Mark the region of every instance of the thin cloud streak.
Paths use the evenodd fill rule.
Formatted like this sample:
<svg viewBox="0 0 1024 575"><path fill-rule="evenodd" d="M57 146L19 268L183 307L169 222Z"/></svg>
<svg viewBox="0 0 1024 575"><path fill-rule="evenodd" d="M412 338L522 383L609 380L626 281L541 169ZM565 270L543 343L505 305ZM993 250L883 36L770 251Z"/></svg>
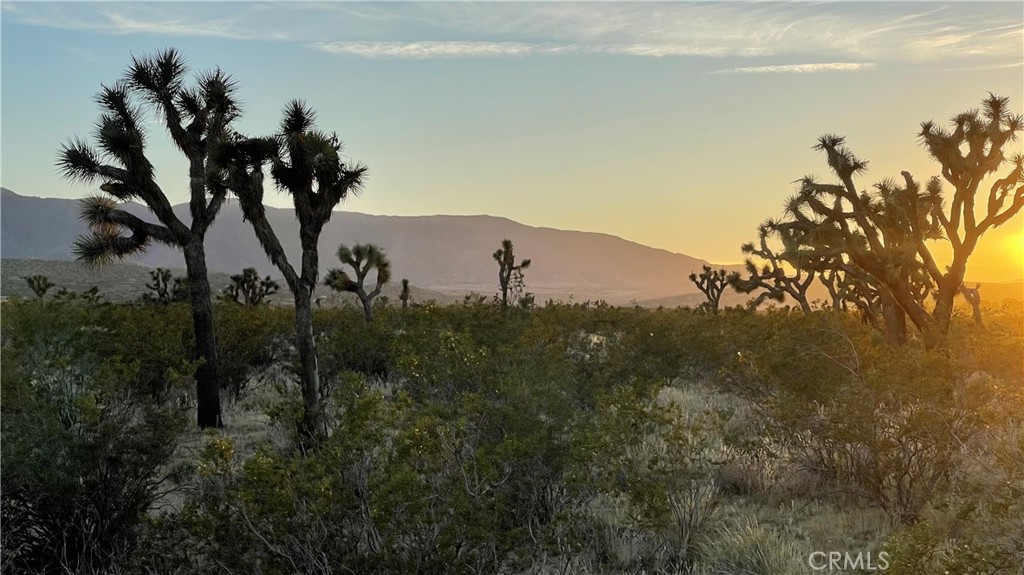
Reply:
<svg viewBox="0 0 1024 575"><path fill-rule="evenodd" d="M308 44L311 48L325 53L375 58L421 59L440 58L471 58L521 56L543 50L539 47L515 42L470 42L448 41L424 41L422 42L320 42Z"/></svg>
<svg viewBox="0 0 1024 575"><path fill-rule="evenodd" d="M750 49L737 52L725 46L669 45L647 44L616 44L594 45L566 44L533 44L518 42L425 41L413 42L343 42L317 42L306 44L312 49L331 54L376 58L413 59L515 57L536 54L567 54L571 53L594 54L613 54L643 57L699 56L710 57L741 56L760 56L766 54L762 50Z"/></svg>
<svg viewBox="0 0 1024 575"><path fill-rule="evenodd" d="M774 74L778 73L801 74L806 74L828 72L846 72L872 70L877 67L875 63L811 63L807 64L783 65L775 65L751 67L740 67L713 71L712 74Z"/></svg>

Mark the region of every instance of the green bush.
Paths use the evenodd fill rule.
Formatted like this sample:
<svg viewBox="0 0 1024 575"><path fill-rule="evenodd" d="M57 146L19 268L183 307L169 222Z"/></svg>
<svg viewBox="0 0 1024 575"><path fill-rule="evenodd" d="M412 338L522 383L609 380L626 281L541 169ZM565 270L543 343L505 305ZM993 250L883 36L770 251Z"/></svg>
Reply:
<svg viewBox="0 0 1024 575"><path fill-rule="evenodd" d="M2 383L3 393L2 418L2 516L4 572L59 573L104 569L129 553L135 542L140 523L159 493L161 468L167 463L186 420L183 412L165 398L138 392L147 385L138 361L126 362L117 357L103 359L89 351L82 333L51 331L46 343L16 346L5 337ZM169 394L185 380L178 373L167 373Z"/></svg>

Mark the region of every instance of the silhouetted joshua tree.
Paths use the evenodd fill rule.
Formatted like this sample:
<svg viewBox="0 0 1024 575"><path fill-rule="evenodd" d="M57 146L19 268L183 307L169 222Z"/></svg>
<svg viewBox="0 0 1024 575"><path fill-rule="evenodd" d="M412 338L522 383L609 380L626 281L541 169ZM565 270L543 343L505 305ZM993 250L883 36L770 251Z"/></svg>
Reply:
<svg viewBox="0 0 1024 575"><path fill-rule="evenodd" d="M94 136L99 150L80 138L69 141L60 149L58 164L65 177L87 183L99 182L104 195L83 199L81 215L91 228L91 233L75 241L75 253L80 260L100 264L140 253L154 241L181 249L186 263L194 328L198 409L196 418L200 427L222 426L218 379L218 365L210 290L205 257L204 238L226 198L226 189L207 189L208 153L239 115L234 82L219 70L199 74L193 86L186 86L187 67L177 51L167 50L150 57L134 58L123 79L103 88L97 98L102 110ZM185 156L189 166L189 224L176 216L165 192L156 181L154 168L146 155L146 122L140 103L155 109L176 148ZM120 208L120 202L139 200L153 212L159 224L147 222Z"/></svg>
<svg viewBox="0 0 1024 575"><path fill-rule="evenodd" d="M927 345L945 347L954 298L962 289L967 264L984 231L1004 224L1024 208L1024 153L1007 154L1006 145L1012 145L1024 125L1024 117L1008 112L1008 99L990 94L983 102L981 110L971 110L954 116L951 129L941 129L933 122L923 122L919 136L931 156L941 165L942 178L931 178L923 188L909 172L902 172L902 182L888 179L876 185L873 193L859 191L853 177L866 169L868 163L855 157L840 136L822 136L816 148L825 153L829 166L840 182L832 184L822 184L809 177L802 179L800 192L786 208L807 245L823 246L846 255L850 265L859 269L880 288L884 306L899 309L923 335ZM950 264L942 269L932 254L932 242L948 242L952 255ZM982 183L1006 164L1009 169L989 185L987 193L981 191ZM924 296L935 290L935 308L927 309ZM982 199L982 218L975 213L975 202ZM944 191L942 180L953 187L951 196Z"/></svg>
<svg viewBox="0 0 1024 575"><path fill-rule="evenodd" d="M34 275L29 277L24 278L28 286L39 299L42 300L48 291L56 285L48 279L46 275Z"/></svg>
<svg viewBox="0 0 1024 575"><path fill-rule="evenodd" d="M367 170L365 166L348 164L341 157L341 144L336 134L327 134L315 129L315 112L297 99L286 106L279 133L270 138L247 138L237 134L217 149L214 167L210 174L211 186L222 194L230 191L236 195L245 218L252 226L259 242L270 260L282 273L295 301L296 340L300 361L300 379L305 410L299 430L309 439L325 434L321 406L319 374L312 323L312 294L318 282L318 243L323 227L330 219L336 206L348 195L360 191ZM298 221L301 250L301 268L297 271L289 262L284 250L268 220L263 202L264 188L263 165L269 162L274 179L279 189L290 195Z"/></svg>
<svg viewBox="0 0 1024 575"><path fill-rule="evenodd" d="M689 278L705 296L707 300L701 307L712 313L718 313L720 299L729 279L725 269L714 270L709 266L705 265L701 274L691 273Z"/></svg>
<svg viewBox="0 0 1024 575"><path fill-rule="evenodd" d="M500 303L503 309L516 302L523 294L525 284L523 271L531 265L531 259L524 259L517 266L515 262L514 249L512 241L508 239L503 239L501 248L494 252L493 257L499 264L499 286L501 294Z"/></svg>
<svg viewBox="0 0 1024 575"><path fill-rule="evenodd" d="M222 299L248 307L256 307L265 301L267 297L278 292L281 286L268 275L261 279L255 268L245 268L241 274L237 274L230 277L232 283L223 290L224 294Z"/></svg>
<svg viewBox="0 0 1024 575"><path fill-rule="evenodd" d="M727 283L740 293L749 294L758 290L762 290L750 304L753 309L768 299L781 302L788 296L798 303L804 313L811 313L811 308L807 300L807 292L814 279L813 267L809 267L806 252L778 253L769 246L768 240L775 232L776 222L769 220L758 226L758 244L746 243L741 248L743 253L756 256L763 262L760 269L753 259L748 257L745 261L745 266L748 277L742 278L738 272L727 275ZM783 264L789 264L788 268Z"/></svg>
<svg viewBox="0 0 1024 575"><path fill-rule="evenodd" d="M325 278L324 284L337 291L355 293L363 306L365 320L369 323L373 320L372 301L380 294L382 286L390 280L390 263L382 249L372 244L357 244L350 249L344 245L340 245L337 252L338 259L344 264L353 268L356 278L354 282L345 271L337 269L330 269ZM366 291L364 286L367 275L371 270L375 270L375 283L373 288L370 292Z"/></svg>
<svg viewBox="0 0 1024 575"><path fill-rule="evenodd" d="M98 286L93 286L85 291L80 293L69 290L63 287L58 290L54 295L54 301L67 302L81 302L89 305L93 305L101 303L103 298L100 294Z"/></svg>
<svg viewBox="0 0 1024 575"><path fill-rule="evenodd" d="M408 306L411 300L410 287L409 280L404 278L401 281L401 292L399 298L402 303L402 309L407 309Z"/></svg>
<svg viewBox="0 0 1024 575"><path fill-rule="evenodd" d="M189 301L189 292L187 278L174 277L170 270L163 268L158 268L150 272L151 283L147 283L145 287L151 291L143 294L141 298L144 302L153 304L166 305L173 303Z"/></svg>

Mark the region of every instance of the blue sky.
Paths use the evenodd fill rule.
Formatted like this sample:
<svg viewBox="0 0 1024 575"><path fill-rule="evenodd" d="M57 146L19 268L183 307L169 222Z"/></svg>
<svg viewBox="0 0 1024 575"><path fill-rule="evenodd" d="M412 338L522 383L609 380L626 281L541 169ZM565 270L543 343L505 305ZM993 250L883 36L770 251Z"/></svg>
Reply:
<svg viewBox="0 0 1024 575"><path fill-rule="evenodd" d="M61 181L53 167L57 148L72 135L89 136L98 112L92 98L102 83L115 82L135 55L176 46L196 70L219 66L237 79L246 114L239 126L250 134L274 131L286 101L302 97L319 111L320 126L339 133L351 158L367 163L371 172L364 195L347 203L344 209L377 214L493 214L533 225L602 232L723 263L740 261L739 244L752 239L758 222L778 213L795 180L806 174L827 175L822 158L810 148L821 133L841 133L871 166L862 186L909 170L922 179L938 172L915 139L920 121L945 118L979 104L989 91L1011 97L1013 110L1024 112L1024 5L1018 2L829 2L745 2L311 3L190 2L30 3L2 2L2 185L26 195L78 198L93 190ZM1020 218L991 238L970 272L978 280L1018 279L1022 263L997 256L1022 234ZM186 170L154 126L150 141L163 186L176 202L185 200ZM287 198L272 195L271 203L285 207Z"/></svg>

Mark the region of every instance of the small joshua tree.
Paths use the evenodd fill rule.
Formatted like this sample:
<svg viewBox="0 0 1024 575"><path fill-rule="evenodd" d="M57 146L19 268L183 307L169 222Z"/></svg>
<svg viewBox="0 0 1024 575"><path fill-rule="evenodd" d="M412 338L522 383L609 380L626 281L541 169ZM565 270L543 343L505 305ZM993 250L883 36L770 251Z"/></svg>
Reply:
<svg viewBox="0 0 1024 575"><path fill-rule="evenodd" d="M727 283L740 293L749 294L760 289L760 292L750 305L755 308L768 299L781 302L788 296L799 304L804 313L811 313L811 308L807 300L807 291L814 278L813 266L808 266L803 256L807 252L798 252L780 253L769 245L768 239L776 233L776 223L770 219L758 227L758 244L751 242L741 246L743 253L760 258L763 262L760 269L753 259L749 257L744 261L748 277L744 278L738 273L728 274ZM786 266L792 258L799 258L795 265Z"/></svg>
<svg viewBox="0 0 1024 575"><path fill-rule="evenodd" d="M224 289L224 300L240 304L249 307L256 307L265 301L267 297L278 292L280 288L279 284L271 279L269 275L262 279L255 268L245 268L241 274L231 276L231 284Z"/></svg>
<svg viewBox="0 0 1024 575"><path fill-rule="evenodd" d="M39 299L43 299L46 294L55 284L49 280L48 276L42 275L35 275L24 278L28 286Z"/></svg>
<svg viewBox="0 0 1024 575"><path fill-rule="evenodd" d="M523 270L530 266L531 259L523 259L518 266L515 262L514 248L511 240L505 238L502 242L502 248L497 250L492 256L499 263L499 285L501 292L500 302L503 309L514 303L521 297L528 298L532 302L532 294L522 294L525 287Z"/></svg>
<svg viewBox="0 0 1024 575"><path fill-rule="evenodd" d="M411 299L409 280L404 278L400 281L402 286L401 291L399 298L402 303L402 308L406 309Z"/></svg>
<svg viewBox="0 0 1024 575"><path fill-rule="evenodd" d="M338 259L344 264L351 266L354 270L356 279L352 280L345 271L337 269L329 270L324 281L325 285L337 291L356 293L363 306L365 319L368 323L373 321L372 301L380 294L382 286L390 280L390 263L382 249L372 244L357 244L351 249L344 245L340 245L337 254ZM364 285L366 277L371 269L376 271L376 281L374 287L370 292L366 292Z"/></svg>
<svg viewBox="0 0 1024 575"><path fill-rule="evenodd" d="M174 277L170 270L163 268L158 268L150 272L151 282L146 284L151 293L146 293L141 297L144 302L161 305L188 301L190 297L187 278Z"/></svg>
<svg viewBox="0 0 1024 575"><path fill-rule="evenodd" d="M728 280L728 275L725 269L714 270L709 266L705 265L701 274L691 273L689 278L705 296L707 300L701 307L713 313L718 313L720 299Z"/></svg>
<svg viewBox="0 0 1024 575"><path fill-rule="evenodd" d="M80 293L69 290L63 287L57 291L54 297L54 301L67 302L75 302L77 301L92 305L101 303L103 296L100 295L98 286L93 286L89 289Z"/></svg>

